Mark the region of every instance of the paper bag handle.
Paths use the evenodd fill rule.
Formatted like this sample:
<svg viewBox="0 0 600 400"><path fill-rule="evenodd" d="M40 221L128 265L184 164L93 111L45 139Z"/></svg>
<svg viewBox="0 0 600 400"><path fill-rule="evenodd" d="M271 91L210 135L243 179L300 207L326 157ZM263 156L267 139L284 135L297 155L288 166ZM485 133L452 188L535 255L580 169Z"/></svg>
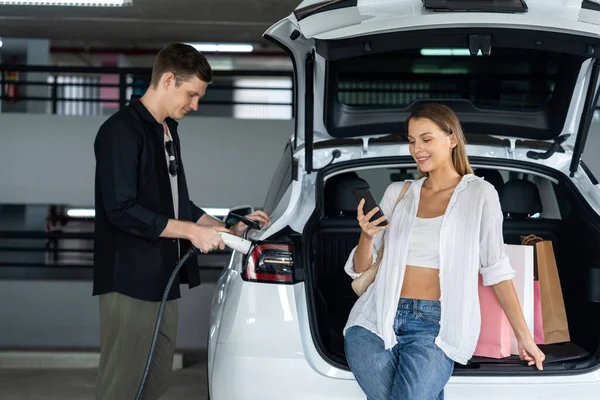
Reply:
<svg viewBox="0 0 600 400"><path fill-rule="evenodd" d="M543 239L538 236L534 234L531 234L527 236L522 238L521 243L522 241L522 245L529 245L543 241Z"/></svg>

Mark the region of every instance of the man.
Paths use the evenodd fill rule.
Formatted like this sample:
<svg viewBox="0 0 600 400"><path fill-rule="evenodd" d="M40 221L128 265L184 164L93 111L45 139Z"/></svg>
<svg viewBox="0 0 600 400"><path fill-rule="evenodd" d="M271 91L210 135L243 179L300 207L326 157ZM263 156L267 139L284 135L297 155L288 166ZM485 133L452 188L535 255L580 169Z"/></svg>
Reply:
<svg viewBox="0 0 600 400"><path fill-rule="evenodd" d="M212 70L205 57L189 45L171 44L159 52L153 69L150 87L142 98L132 97L129 105L112 116L100 127L94 145L96 159L94 280L93 295L99 296L101 354L96 399L134 399L147 358L160 301L169 278L181 256L188 250L190 243L205 253L225 247L218 231L241 234L246 226L240 223L227 230L223 222L211 217L190 201L181 154L176 120L182 119L190 110L197 110L199 99L203 97L212 78ZM178 320L177 300L180 296L179 283L189 283L190 288L200 285L197 261L194 256L183 267L169 294L153 359L144 391L144 399L157 399L167 390L171 374ZM268 223L270 219L262 212L258 211L246 216L260 223Z"/></svg>

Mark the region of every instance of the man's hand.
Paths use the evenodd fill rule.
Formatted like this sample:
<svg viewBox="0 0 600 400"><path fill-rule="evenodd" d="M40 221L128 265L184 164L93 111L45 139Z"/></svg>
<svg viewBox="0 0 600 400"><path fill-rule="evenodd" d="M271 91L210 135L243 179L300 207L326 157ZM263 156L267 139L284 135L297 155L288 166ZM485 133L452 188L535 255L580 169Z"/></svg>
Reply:
<svg viewBox="0 0 600 400"><path fill-rule="evenodd" d="M191 233L189 239L194 246L199 249L204 253L207 253L214 250L219 249L223 250L226 247L222 239L217 232L230 232L226 229L221 227L206 227L198 225L195 225L195 227Z"/></svg>
<svg viewBox="0 0 600 400"><path fill-rule="evenodd" d="M264 225L269 223L270 219L267 214L262 211L258 210L252 213L244 216L245 217L258 223ZM242 235L247 227L244 223L240 221L236 224L232 226L229 231L233 234L237 236L242 236Z"/></svg>

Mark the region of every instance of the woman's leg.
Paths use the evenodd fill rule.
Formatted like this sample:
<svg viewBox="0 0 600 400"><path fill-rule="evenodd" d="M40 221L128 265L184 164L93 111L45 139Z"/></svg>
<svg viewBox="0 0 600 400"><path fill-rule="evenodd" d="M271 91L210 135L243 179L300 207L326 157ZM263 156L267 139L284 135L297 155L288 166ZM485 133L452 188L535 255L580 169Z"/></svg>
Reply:
<svg viewBox="0 0 600 400"><path fill-rule="evenodd" d="M345 350L348 363L358 383L367 396L367 400L388 400L391 386L396 372L397 356L395 349L385 350L383 340L370 331L359 326L354 326L347 329L345 336Z"/></svg>
<svg viewBox="0 0 600 400"><path fill-rule="evenodd" d="M443 389L453 373L454 362L433 342L439 331L440 310L439 302L430 301L401 299L400 310L401 317L396 329L399 356L398 365L392 386L392 394L389 399L400 400L443 400Z"/></svg>

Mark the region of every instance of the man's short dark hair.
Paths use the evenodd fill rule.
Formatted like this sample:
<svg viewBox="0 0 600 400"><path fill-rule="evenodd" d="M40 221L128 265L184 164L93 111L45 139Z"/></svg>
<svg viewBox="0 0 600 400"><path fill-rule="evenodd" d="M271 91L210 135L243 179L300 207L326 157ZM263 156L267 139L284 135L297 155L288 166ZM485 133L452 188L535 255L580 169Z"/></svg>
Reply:
<svg viewBox="0 0 600 400"><path fill-rule="evenodd" d="M208 83L212 83L213 74L212 69L205 56L198 51L193 46L181 43L173 43L162 49L158 54L153 67L151 85L156 88L163 74L169 72L173 73L176 79L176 84L179 85L184 81L188 80L195 75L201 80Z"/></svg>

